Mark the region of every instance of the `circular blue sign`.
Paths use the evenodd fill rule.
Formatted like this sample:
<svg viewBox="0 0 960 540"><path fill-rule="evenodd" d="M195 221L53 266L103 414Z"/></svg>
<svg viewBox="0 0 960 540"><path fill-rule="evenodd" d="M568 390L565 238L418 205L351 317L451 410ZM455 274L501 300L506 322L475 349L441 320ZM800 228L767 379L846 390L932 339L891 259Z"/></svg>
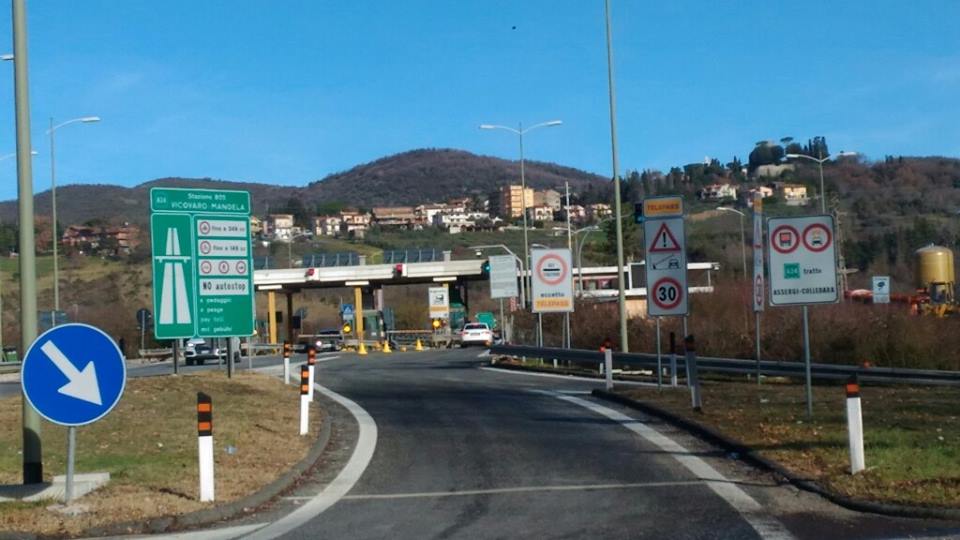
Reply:
<svg viewBox="0 0 960 540"><path fill-rule="evenodd" d="M115 342L102 330L86 324L72 323L55 327L41 334L32 344L24 357L21 368L21 383L25 397L30 404L41 416L54 423L67 426L78 426L95 422L111 411L122 396L126 379L126 366L120 351Z"/></svg>

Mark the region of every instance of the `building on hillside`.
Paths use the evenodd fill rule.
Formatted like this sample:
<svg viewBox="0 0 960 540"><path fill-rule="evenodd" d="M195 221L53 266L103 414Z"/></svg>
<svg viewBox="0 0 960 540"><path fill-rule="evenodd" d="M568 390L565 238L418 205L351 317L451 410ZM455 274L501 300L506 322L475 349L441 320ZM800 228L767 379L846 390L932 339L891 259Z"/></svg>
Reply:
<svg viewBox="0 0 960 540"><path fill-rule="evenodd" d="M534 190L531 188L523 188L519 185L507 185L500 189L498 201L498 214L503 217L509 219L519 218L523 216L523 208L528 208L534 206Z"/></svg>
<svg viewBox="0 0 960 540"><path fill-rule="evenodd" d="M65 251L80 254L88 254L98 252L104 252L110 255L129 255L140 243L140 227L126 222L122 225L105 227L82 225L68 225L60 239L60 244Z"/></svg>
<svg viewBox="0 0 960 540"><path fill-rule="evenodd" d="M330 215L328 216L317 216L313 218L313 231L316 236L322 236L335 237L339 235L342 222L342 220L339 215Z"/></svg>
<svg viewBox="0 0 960 540"><path fill-rule="evenodd" d="M468 213L460 211L447 211L434 214L432 224L437 227L445 229L451 234L456 234L466 230L471 230L475 227L475 222Z"/></svg>
<svg viewBox="0 0 960 540"><path fill-rule="evenodd" d="M468 210L472 205L472 199L468 197L458 198L451 199L447 201L446 205L450 210L455 211L460 211L464 212Z"/></svg>
<svg viewBox="0 0 960 540"><path fill-rule="evenodd" d="M761 165L756 168L753 176L760 178L779 178L784 172L796 170L794 164L788 163L783 164L773 164Z"/></svg>
<svg viewBox="0 0 960 540"><path fill-rule="evenodd" d="M534 194L533 206L548 206L555 211L560 211L562 204L562 195L554 189L548 189L543 191L536 191Z"/></svg>
<svg viewBox="0 0 960 540"><path fill-rule="evenodd" d="M744 206L751 207L755 193L760 193L762 198L772 197L775 193L772 187L762 185L760 186L750 188L741 192L741 202Z"/></svg>
<svg viewBox="0 0 960 540"><path fill-rule="evenodd" d="M809 202L806 186L798 184L782 183L775 183L775 187L778 195L782 198L785 204L789 206L806 206Z"/></svg>
<svg viewBox="0 0 960 540"><path fill-rule="evenodd" d="M581 205L570 205L569 207L563 206L558 216L561 221L567 221L567 215L569 212L569 220L574 223L581 223L587 220L587 213L585 207Z"/></svg>
<svg viewBox="0 0 960 540"><path fill-rule="evenodd" d="M612 209L610 204L604 203L593 203L586 206L586 217L588 220L597 221L612 215Z"/></svg>
<svg viewBox="0 0 960 540"><path fill-rule="evenodd" d="M372 209L373 221L378 227L386 229L413 229L417 221L415 210L413 207L376 207Z"/></svg>
<svg viewBox="0 0 960 540"><path fill-rule="evenodd" d="M267 220L266 235L276 240L285 241L290 241L293 235L294 219L293 214L270 214Z"/></svg>
<svg viewBox="0 0 960 540"><path fill-rule="evenodd" d="M369 213L365 213L354 210L343 210L340 214L341 221L340 228L340 236L359 239L364 238L366 233L370 226L372 217Z"/></svg>
<svg viewBox="0 0 960 540"><path fill-rule="evenodd" d="M713 200L736 199L737 195L737 188L731 184L727 183L718 183L705 186L699 193L699 198L702 200Z"/></svg>
<svg viewBox="0 0 960 540"><path fill-rule="evenodd" d="M451 207L444 203L429 203L417 206L415 210L417 222L423 226L430 226L435 224L435 216L443 212L452 211Z"/></svg>
<svg viewBox="0 0 960 540"><path fill-rule="evenodd" d="M554 220L554 212L553 208L547 205L537 205L527 208L527 219L534 222L546 222Z"/></svg>
<svg viewBox="0 0 960 540"><path fill-rule="evenodd" d="M61 240L61 245L68 252L73 252L81 254L88 253L99 248L101 237L101 231L100 227L84 225L69 225L64 230Z"/></svg>
<svg viewBox="0 0 960 540"><path fill-rule="evenodd" d="M140 243L140 230L138 226L126 222L120 226L109 227L103 230L102 243L110 247L114 255L129 255Z"/></svg>

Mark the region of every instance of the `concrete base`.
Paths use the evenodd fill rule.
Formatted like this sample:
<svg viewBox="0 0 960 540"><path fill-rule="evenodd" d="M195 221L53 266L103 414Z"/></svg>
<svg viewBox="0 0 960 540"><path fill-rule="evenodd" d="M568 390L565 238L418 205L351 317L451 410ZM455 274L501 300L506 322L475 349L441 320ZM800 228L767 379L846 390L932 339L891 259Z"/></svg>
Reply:
<svg viewBox="0 0 960 540"><path fill-rule="evenodd" d="M7 502L20 501L31 502L47 500L63 501L65 496L65 475L55 476L52 483L45 483L25 485L0 485L0 502ZM106 472L75 474L74 479L74 499L79 498L107 484L110 479L110 474Z"/></svg>

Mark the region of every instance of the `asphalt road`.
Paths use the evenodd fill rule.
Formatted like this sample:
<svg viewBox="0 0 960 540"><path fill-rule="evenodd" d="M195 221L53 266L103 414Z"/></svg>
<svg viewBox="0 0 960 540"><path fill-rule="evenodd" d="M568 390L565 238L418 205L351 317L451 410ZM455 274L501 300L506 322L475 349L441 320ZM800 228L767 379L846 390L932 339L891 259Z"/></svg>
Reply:
<svg viewBox="0 0 960 540"><path fill-rule="evenodd" d="M633 411L590 397L586 392L598 383L479 369L486 360L474 349L357 357L349 354L318 364L317 382L362 406L375 422L376 444L368 464L358 472L355 485L327 479L304 483L296 493L274 506L248 518L247 522L272 522L284 538L418 539L435 538L840 538L945 537L960 534L957 524L888 518L846 511L809 494L785 486L677 430ZM337 441L325 467L342 467L348 456L362 454L354 434ZM317 507L315 498L331 485L345 490L345 496ZM294 529L277 525L300 515ZM252 538L270 538L274 533L267 527Z"/></svg>

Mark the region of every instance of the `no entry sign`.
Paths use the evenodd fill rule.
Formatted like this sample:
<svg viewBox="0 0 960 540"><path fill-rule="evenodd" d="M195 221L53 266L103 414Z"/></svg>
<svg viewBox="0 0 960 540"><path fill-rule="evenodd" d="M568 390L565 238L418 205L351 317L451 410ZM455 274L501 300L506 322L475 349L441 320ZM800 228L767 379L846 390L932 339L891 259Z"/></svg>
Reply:
<svg viewBox="0 0 960 540"><path fill-rule="evenodd" d="M833 303L839 300L837 280L833 216L811 216L796 218L772 218L768 219L770 268L770 304L776 306Z"/></svg>
<svg viewBox="0 0 960 540"><path fill-rule="evenodd" d="M534 313L572 312L574 308L570 250L565 249L536 249L531 251L532 269L532 309Z"/></svg>
<svg viewBox="0 0 960 540"><path fill-rule="evenodd" d="M687 264L686 260L684 222L682 214L668 215L658 217L647 217L644 222L645 261L647 285L647 307L649 316L669 316L686 315L688 311L687 290Z"/></svg>

